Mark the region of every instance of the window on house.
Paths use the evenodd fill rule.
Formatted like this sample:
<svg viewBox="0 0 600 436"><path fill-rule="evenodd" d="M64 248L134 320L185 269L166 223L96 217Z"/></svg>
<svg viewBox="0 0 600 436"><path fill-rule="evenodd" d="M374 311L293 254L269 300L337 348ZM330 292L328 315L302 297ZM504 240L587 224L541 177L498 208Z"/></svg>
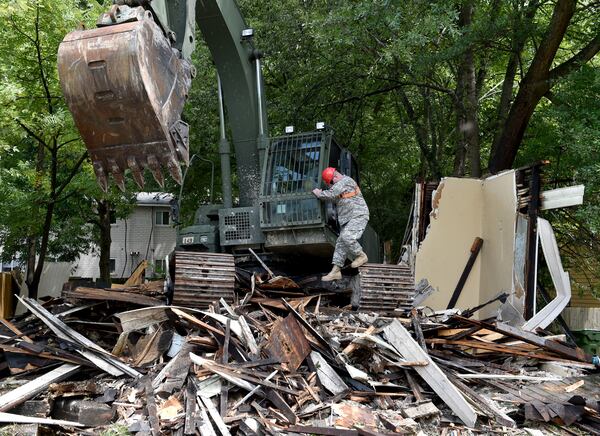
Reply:
<svg viewBox="0 0 600 436"><path fill-rule="evenodd" d="M110 260L110 273L113 274L116 272L116 259L112 258Z"/></svg>
<svg viewBox="0 0 600 436"><path fill-rule="evenodd" d="M155 224L158 225L165 225L165 226L170 224L170 213L167 211L156 211L155 214Z"/></svg>

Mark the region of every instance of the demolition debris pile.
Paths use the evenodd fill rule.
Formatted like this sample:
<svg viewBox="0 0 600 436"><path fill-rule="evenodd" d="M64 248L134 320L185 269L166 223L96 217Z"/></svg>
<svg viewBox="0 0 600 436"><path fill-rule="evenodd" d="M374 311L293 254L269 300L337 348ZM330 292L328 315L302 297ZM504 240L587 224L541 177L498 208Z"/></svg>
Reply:
<svg viewBox="0 0 600 436"><path fill-rule="evenodd" d="M502 324L483 323L448 312L438 316L414 309L395 317L329 306L332 295L275 297L258 289L240 303L216 302L205 310L159 305L140 299L134 307L130 301L147 294L138 287L106 291L122 293L122 301L100 301L82 296L102 291L69 291L70 299L56 299L42 304L27 298L20 300L29 312L11 322L4 320L0 341L3 352L0 409L2 422L34 432L47 425L62 427L62 433L93 434L117 428L134 434L221 435L290 434L350 435L440 433L472 429L486 433L557 424L592 433L600 431L600 392L591 357L547 332L532 333Z"/></svg>

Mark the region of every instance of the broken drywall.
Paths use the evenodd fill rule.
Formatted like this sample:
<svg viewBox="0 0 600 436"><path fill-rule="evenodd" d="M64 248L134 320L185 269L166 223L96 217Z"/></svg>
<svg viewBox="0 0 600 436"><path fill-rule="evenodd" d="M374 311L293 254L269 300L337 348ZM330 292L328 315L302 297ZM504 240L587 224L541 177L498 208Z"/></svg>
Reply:
<svg viewBox="0 0 600 436"><path fill-rule="evenodd" d="M433 207L429 229L417 252L415 266L415 283L426 278L432 287L439 289L422 303L437 310L445 309L469 257L469 250L475 238L482 236L482 216L476 205L483 204L482 180L472 179L444 178L431 199ZM484 242L480 255L474 264L456 306L461 309L475 306L479 300L481 258L487 248Z"/></svg>
<svg viewBox="0 0 600 436"><path fill-rule="evenodd" d="M444 178L432 198L433 210L431 216L430 228L417 253L415 269L415 282L426 278L431 285L439 290L422 303L436 310L445 309L468 260L470 254L469 250L475 238L480 236L485 242L465 284L455 308L464 309L471 308L490 300L503 292L513 293L513 268L515 256L515 236L517 201L515 175L514 171L508 171L484 180L452 178ZM494 302L476 313L477 318L495 317L500 303Z"/></svg>

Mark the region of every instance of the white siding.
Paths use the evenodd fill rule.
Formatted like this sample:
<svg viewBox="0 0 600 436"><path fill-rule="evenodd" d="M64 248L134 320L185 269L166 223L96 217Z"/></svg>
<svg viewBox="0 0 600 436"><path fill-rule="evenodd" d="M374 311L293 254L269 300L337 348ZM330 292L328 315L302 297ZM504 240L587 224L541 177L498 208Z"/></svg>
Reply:
<svg viewBox="0 0 600 436"><path fill-rule="evenodd" d="M111 258L115 260L115 273L111 275L116 278L127 278L139 263L145 259L151 264L146 275L153 275L155 262L163 259L174 250L176 242L176 231L174 227L155 224L155 212L170 212L169 206L159 205L138 205L132 214L124 220L119 220L111 226ZM98 262L100 253L93 252L86 255L81 256L76 265L75 276L86 278L99 278Z"/></svg>

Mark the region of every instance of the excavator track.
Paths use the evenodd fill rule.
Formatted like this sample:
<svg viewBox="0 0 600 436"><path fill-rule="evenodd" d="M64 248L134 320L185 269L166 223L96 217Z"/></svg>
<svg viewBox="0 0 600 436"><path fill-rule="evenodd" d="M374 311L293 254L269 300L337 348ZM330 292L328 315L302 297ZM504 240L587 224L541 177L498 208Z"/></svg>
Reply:
<svg viewBox="0 0 600 436"><path fill-rule="evenodd" d="M403 312L411 309L415 293L414 277L409 266L400 265L378 264L366 264L359 268L358 283L359 289L353 293L352 304L358 311L391 312L398 311Z"/></svg>
<svg viewBox="0 0 600 436"><path fill-rule="evenodd" d="M199 252L178 251L174 252L173 290L172 304L197 308L205 308L222 297L226 302L233 302L235 294L235 268L234 257L230 254Z"/></svg>

